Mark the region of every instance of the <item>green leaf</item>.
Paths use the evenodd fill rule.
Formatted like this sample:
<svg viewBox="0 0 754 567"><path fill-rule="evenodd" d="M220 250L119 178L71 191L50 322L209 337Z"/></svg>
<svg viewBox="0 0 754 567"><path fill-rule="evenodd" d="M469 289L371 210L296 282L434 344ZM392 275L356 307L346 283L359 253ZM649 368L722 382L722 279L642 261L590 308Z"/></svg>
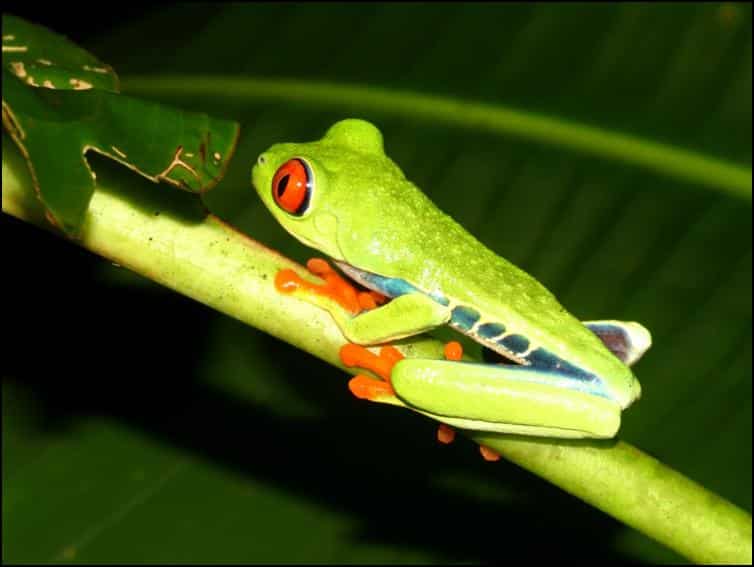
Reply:
<svg viewBox="0 0 754 567"><path fill-rule="evenodd" d="M2 46L3 67L29 87L63 90L86 90L91 88L113 92L119 92L119 80L114 70L91 54L65 37L40 25L9 14L3 14L3 31Z"/></svg>
<svg viewBox="0 0 754 567"><path fill-rule="evenodd" d="M233 152L238 134L238 124L212 117L204 113L192 113L118 93L118 78L112 69L63 37L16 17L3 15L3 124L24 155L40 199L47 207L49 220L69 233L77 235L96 184L96 176L87 159L87 153L95 152L119 162L156 183L162 181L189 192L203 192L213 187L221 178Z"/></svg>

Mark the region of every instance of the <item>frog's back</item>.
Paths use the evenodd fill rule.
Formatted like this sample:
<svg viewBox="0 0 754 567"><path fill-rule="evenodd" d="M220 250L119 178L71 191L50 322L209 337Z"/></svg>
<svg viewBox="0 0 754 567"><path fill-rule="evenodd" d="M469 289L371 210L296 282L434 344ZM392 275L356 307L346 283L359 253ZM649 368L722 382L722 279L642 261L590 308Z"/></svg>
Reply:
<svg viewBox="0 0 754 567"><path fill-rule="evenodd" d="M451 219L442 223L442 235L452 235L452 242L444 246L439 242L427 242L426 252L429 265L437 266L435 282L440 289L432 290L432 282L421 276L429 271L425 264L424 271L413 274L414 284L420 289L445 295L452 310L451 325L496 350L516 355L523 359L541 347L564 358L572 351L591 347L602 349L602 343L579 321L563 307L554 295L533 277L504 258L496 254L480 242ZM505 239L504 229L499 236Z"/></svg>
<svg viewBox="0 0 754 567"><path fill-rule="evenodd" d="M534 278L485 246L453 219L438 208L416 187L408 182L411 187L402 187L400 196L389 200L388 210L374 216L379 219L368 227L369 233L357 236L370 242L374 250L392 250L392 254L378 254L372 257L375 272L391 279L398 294L417 290L448 306L451 312L450 325L478 342L520 363L560 368L585 377L615 370L617 360L594 334L562 306L553 294ZM390 226L388 219L400 219L401 227ZM502 239L516 235L507 236L503 225L498 235ZM397 246L393 236L399 232L401 241Z"/></svg>

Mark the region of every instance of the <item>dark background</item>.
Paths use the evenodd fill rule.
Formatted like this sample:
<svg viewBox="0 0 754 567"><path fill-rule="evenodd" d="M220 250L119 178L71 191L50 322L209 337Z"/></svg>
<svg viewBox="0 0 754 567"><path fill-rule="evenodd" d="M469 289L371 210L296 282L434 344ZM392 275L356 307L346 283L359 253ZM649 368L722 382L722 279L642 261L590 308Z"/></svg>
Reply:
<svg viewBox="0 0 754 567"><path fill-rule="evenodd" d="M308 355L113 265L52 235L4 215L0 219L4 245L3 500L3 561L155 561L485 562L513 558L609 558L653 562L679 559L648 539L504 460L491 467L468 442L436 446L433 423L394 409L356 402L345 389L345 375ZM259 151L274 141L317 138L332 121L355 112L381 125L389 153L428 194L492 248L538 276L584 318L636 318L651 328L656 344L637 369L646 395L627 415L621 437L751 511L751 203L704 187L544 145L436 124L387 112L323 109L315 104L195 97L188 79L185 93L170 103L241 120L243 136L228 177L206 199L212 209L261 241L301 261L311 254L278 229L249 191L248 166ZM746 4L633 5L413 4L298 4L190 5L86 7L17 5L6 11L47 25L83 45L122 74L198 73L302 78L384 86L511 106L620 130L751 166L751 10ZM98 175L123 175L102 159L95 164Z"/></svg>

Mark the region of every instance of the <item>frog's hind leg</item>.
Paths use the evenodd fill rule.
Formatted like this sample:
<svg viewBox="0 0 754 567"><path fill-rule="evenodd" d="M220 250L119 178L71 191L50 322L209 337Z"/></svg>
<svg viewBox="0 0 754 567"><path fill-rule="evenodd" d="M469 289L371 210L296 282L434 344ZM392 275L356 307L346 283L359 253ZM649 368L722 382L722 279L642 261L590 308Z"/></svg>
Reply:
<svg viewBox="0 0 754 567"><path fill-rule="evenodd" d="M374 402L405 406L397 397L391 383L391 375L393 367L405 357L395 347L385 346L380 349L379 353L375 354L362 345L347 343L340 350L340 357L343 364L349 367L356 367L371 371L382 379L380 380L361 374L357 375L349 381L349 389L354 396ZM444 348L444 356L446 360L461 360L463 356L463 349L460 343L453 341L446 344ZM455 430L447 424L440 424L437 431L437 438L440 443L449 444L455 439ZM479 445L480 453L486 461L496 461L500 459L500 455L488 447Z"/></svg>
<svg viewBox="0 0 754 567"><path fill-rule="evenodd" d="M458 361L462 359L463 355L463 348L461 344L455 341L446 344L444 348L444 355L446 360L453 360ZM452 443L455 438L455 432L453 428L446 424L441 424L438 428L437 435L438 441L444 444ZM493 450L483 445L479 445L480 452L483 458L488 461L496 461L500 459L500 455Z"/></svg>
<svg viewBox="0 0 754 567"><path fill-rule="evenodd" d="M642 325L636 322L630 322L614 320L604 320L602 321L584 321L583 324L593 332L605 345L612 353L630 367L639 360L652 345L651 333Z"/></svg>
<svg viewBox="0 0 754 567"><path fill-rule="evenodd" d="M444 355L446 360L461 360L463 356L463 348L461 344L455 341L451 341L444 346ZM445 444L451 444L455 439L455 430L450 426L443 423L438 426L437 437L438 442Z"/></svg>

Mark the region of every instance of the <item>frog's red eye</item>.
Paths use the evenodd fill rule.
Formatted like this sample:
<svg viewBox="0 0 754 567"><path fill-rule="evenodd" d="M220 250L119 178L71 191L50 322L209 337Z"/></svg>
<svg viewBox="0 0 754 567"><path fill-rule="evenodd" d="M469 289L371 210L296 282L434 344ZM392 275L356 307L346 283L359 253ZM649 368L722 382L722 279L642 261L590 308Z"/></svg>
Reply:
<svg viewBox="0 0 754 567"><path fill-rule="evenodd" d="M289 213L298 216L304 214L308 208L313 184L311 170L304 160L295 158L284 163L275 174L272 181L272 192L276 204Z"/></svg>

